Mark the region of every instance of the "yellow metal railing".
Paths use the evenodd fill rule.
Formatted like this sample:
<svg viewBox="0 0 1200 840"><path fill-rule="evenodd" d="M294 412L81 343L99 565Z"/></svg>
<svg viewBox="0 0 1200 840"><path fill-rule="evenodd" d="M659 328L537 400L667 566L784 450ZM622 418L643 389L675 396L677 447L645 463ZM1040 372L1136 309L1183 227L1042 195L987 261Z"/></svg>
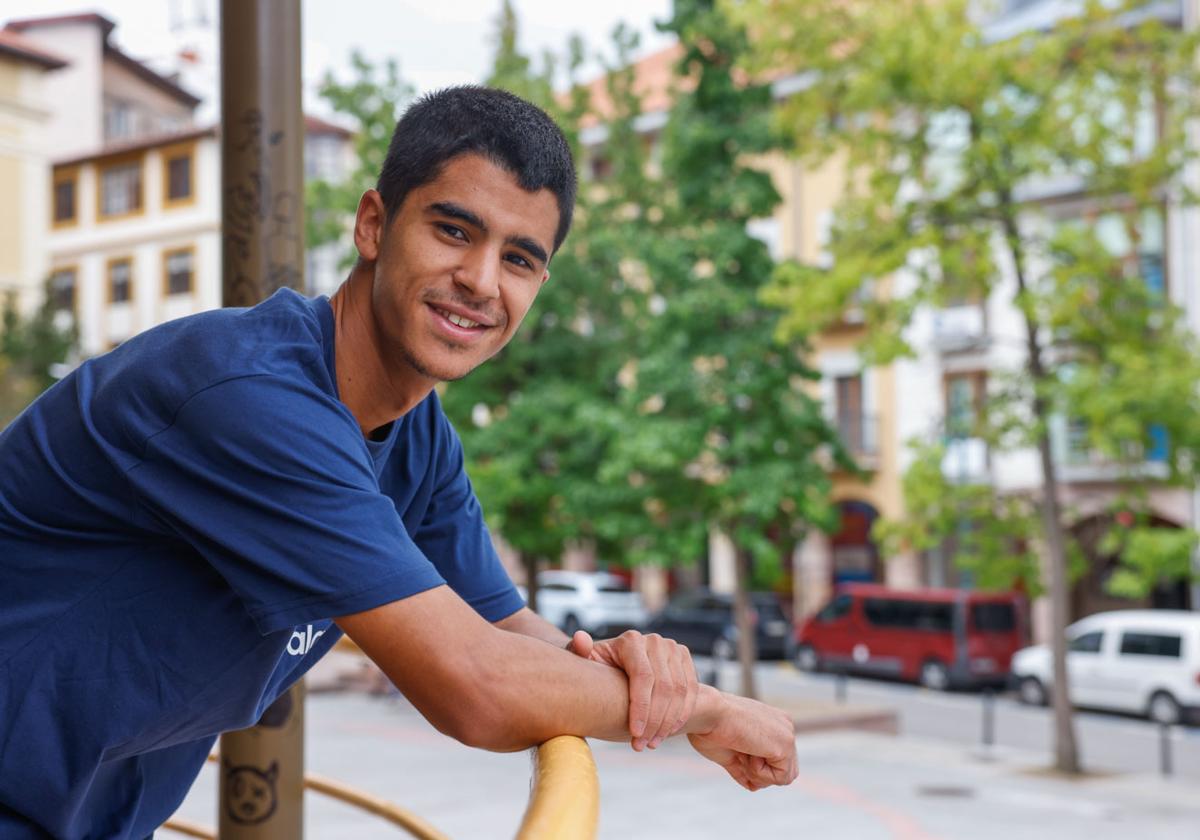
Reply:
<svg viewBox="0 0 1200 840"><path fill-rule="evenodd" d="M541 745L535 753L530 799L516 840L591 840L595 837L599 813L599 782L593 756L585 740L574 736L559 736Z"/></svg>
<svg viewBox="0 0 1200 840"><path fill-rule="evenodd" d="M534 752L530 798L515 840L594 840L599 812L599 781L594 759L586 740L575 736L559 736L544 743ZM328 778L314 774L305 774L304 787L376 815L402 829L417 840L450 840L447 836L419 816L383 799ZM162 829L205 840L218 840L215 830L173 817L163 825ZM336 646L342 650L363 653L349 638L343 637ZM218 762L218 755L209 755L208 762Z"/></svg>

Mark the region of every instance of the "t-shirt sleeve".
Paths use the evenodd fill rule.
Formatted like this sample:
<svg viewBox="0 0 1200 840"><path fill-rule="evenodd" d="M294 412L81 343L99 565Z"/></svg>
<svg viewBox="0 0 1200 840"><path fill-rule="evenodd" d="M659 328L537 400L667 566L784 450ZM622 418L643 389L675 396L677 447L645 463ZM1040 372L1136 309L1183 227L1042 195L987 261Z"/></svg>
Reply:
<svg viewBox="0 0 1200 840"><path fill-rule="evenodd" d="M352 416L336 399L305 382L262 374L227 380L193 395L179 410L171 425L147 440L143 460L127 473L144 511L168 533L187 543L227 581L263 634L306 622L362 611L421 592L445 582L407 532L392 500L380 491L365 444Z"/></svg>
<svg viewBox="0 0 1200 840"><path fill-rule="evenodd" d="M438 479L425 516L413 537L423 552L435 565L452 589L488 621L497 621L512 614L525 605L499 558L484 520L483 512L465 471L462 446L457 434L439 407L436 417L439 461L436 466Z"/></svg>

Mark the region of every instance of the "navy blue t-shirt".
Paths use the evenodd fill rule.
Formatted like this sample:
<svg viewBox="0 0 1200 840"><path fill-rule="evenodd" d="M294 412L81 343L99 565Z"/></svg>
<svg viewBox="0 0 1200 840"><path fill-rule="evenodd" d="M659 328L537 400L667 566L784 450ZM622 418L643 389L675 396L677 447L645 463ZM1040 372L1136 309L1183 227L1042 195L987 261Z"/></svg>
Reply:
<svg viewBox="0 0 1200 840"><path fill-rule="evenodd" d="M143 838L155 830L182 801L218 733L254 724L269 704L319 659L341 635L330 619L375 607L446 583L491 622L512 614L524 604L498 561L463 466L462 448L434 393L393 425L385 441L365 441L354 417L338 398L334 362L334 324L330 302L281 291L257 307L204 313L162 325L83 365L43 395L0 435L0 837Z"/></svg>

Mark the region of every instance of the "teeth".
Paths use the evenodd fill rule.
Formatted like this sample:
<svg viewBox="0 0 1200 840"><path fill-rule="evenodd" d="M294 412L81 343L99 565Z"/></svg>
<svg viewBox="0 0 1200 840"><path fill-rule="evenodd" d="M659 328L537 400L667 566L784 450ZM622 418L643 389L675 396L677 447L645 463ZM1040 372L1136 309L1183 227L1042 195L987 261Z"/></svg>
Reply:
<svg viewBox="0 0 1200 840"><path fill-rule="evenodd" d="M479 323L450 312L440 310L444 317L452 323L458 326L466 328L471 328L479 326Z"/></svg>

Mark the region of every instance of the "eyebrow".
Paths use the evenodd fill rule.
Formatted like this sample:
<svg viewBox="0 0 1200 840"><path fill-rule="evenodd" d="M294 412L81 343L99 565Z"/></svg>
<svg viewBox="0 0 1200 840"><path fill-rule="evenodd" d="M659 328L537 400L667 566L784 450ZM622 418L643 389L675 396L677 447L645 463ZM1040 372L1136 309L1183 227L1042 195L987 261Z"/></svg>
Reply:
<svg viewBox="0 0 1200 840"><path fill-rule="evenodd" d="M452 202L436 202L429 205L427 210L440 215L460 220L474 227L482 232L487 233L489 229L487 225L479 215L463 207ZM506 238L505 243L523 249L544 265L549 261L547 251L532 238L527 236L514 235Z"/></svg>

